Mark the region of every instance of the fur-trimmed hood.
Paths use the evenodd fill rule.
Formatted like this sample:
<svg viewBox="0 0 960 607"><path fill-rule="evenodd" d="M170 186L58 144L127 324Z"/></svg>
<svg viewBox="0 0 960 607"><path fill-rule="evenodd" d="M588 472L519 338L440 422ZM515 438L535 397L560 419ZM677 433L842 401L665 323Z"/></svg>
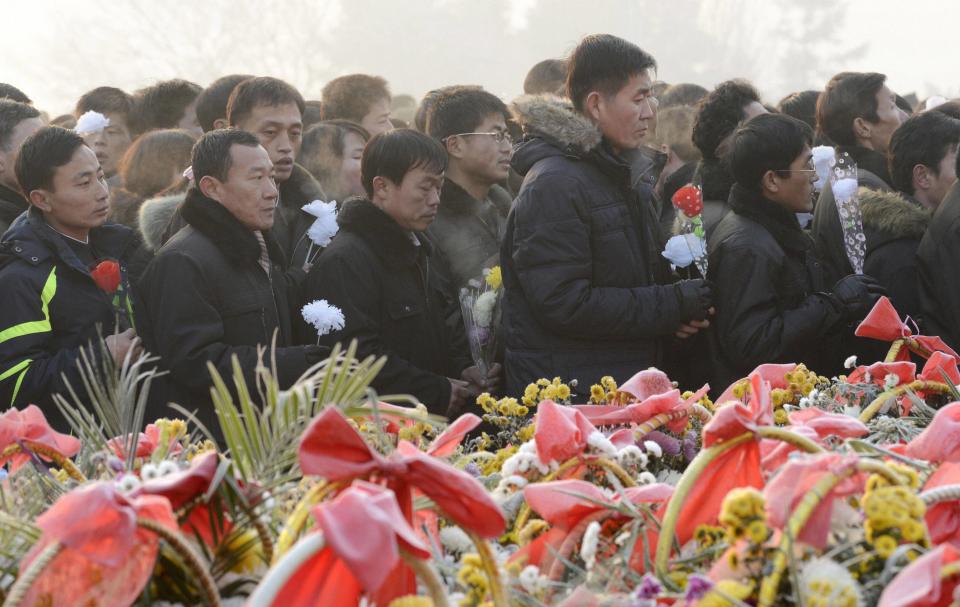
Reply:
<svg viewBox="0 0 960 607"><path fill-rule="evenodd" d="M513 168L523 176L539 159L558 154L582 157L599 147L602 141L602 134L596 125L575 111L569 100L552 95L524 95L514 100L510 107L512 115L524 131L524 141L518 146L514 155Z"/></svg>
<svg viewBox="0 0 960 607"><path fill-rule="evenodd" d="M923 235L932 218L932 211L925 209L919 204L907 198L902 193L881 191L860 187L858 194L864 227L886 235L890 239L910 238L919 240Z"/></svg>
<svg viewBox="0 0 960 607"><path fill-rule="evenodd" d="M139 213L138 226L143 242L150 250L155 252L160 249L169 235L168 228L178 208L183 202L185 198L185 192L154 198L146 201L140 206Z"/></svg>

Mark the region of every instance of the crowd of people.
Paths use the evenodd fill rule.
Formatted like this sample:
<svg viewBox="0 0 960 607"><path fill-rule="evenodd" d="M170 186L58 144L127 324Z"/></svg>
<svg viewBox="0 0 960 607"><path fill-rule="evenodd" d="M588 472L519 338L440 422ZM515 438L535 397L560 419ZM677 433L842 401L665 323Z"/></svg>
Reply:
<svg viewBox="0 0 960 607"><path fill-rule="evenodd" d="M251 382L264 348L283 388L328 354L333 345L357 340L359 355L388 357L373 386L381 394L412 394L436 414L468 412L481 392L517 395L540 377L574 380L575 401L603 375L621 381L653 365L687 385L724 387L763 362L802 362L822 374L837 374L850 354L874 355L871 344L852 335L857 324L884 294L922 330L960 348L960 286L949 277L960 264L960 192L956 187L960 100L930 99L915 108L889 88L882 73L839 73L820 90L799 91L771 106L744 80L725 81L712 88L660 81L655 58L632 42L608 34L585 37L567 58L543 60L523 82L525 94L509 103L475 85L454 85L429 92L418 105L393 97L385 79L360 73L336 78L311 102L287 82L267 76L227 75L204 87L182 80L163 81L131 94L106 85L84 93L72 114L50 119L13 85L0 85L0 396L3 406L37 404L63 429L52 395L83 391L79 363L109 355L116 362L144 350L158 357L159 375L149 396L158 416L171 401L198 412L200 421L213 422L210 367L229 378L235 358ZM856 162L865 247L862 273L850 261L831 183L815 167L814 151L825 145ZM462 315L458 293L498 266L503 286L495 326L500 345L493 364L477 364ZM681 222L671 200L687 184L701 192L708 265L676 267L662 252ZM305 304L322 299L342 312L342 324L320 335L300 314ZM316 240L313 201L336 202L336 233L329 242Z"/></svg>

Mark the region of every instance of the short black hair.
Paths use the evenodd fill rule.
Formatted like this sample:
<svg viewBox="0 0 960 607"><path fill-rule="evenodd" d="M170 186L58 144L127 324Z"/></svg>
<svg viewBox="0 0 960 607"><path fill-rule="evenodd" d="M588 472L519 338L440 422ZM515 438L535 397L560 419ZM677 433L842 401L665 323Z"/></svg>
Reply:
<svg viewBox="0 0 960 607"><path fill-rule="evenodd" d="M19 102L24 104L31 105L32 101L29 97L18 88L8 83L0 83L0 99L8 99Z"/></svg>
<svg viewBox="0 0 960 607"><path fill-rule="evenodd" d="M414 123L413 128L423 133L427 133L427 128L428 118L431 111L436 100L446 93L460 89L467 89L482 90L482 87L475 85L451 85L429 91L424 96L417 108L414 118Z"/></svg>
<svg viewBox="0 0 960 607"><path fill-rule="evenodd" d="M888 156L892 185L899 191L914 195L913 178L913 168L920 163L932 170L935 174L939 174L939 165L945 156L960 143L960 122L942 113L931 111L927 111L911 117L898 127L891 138Z"/></svg>
<svg viewBox="0 0 960 607"><path fill-rule="evenodd" d="M506 122L509 118L509 113L505 104L496 96L479 88L469 87L460 87L439 96L435 101L427 119L427 130L429 135L442 142L448 137L461 133L474 132L487 117L495 114L503 116Z"/></svg>
<svg viewBox="0 0 960 607"><path fill-rule="evenodd" d="M26 139L20 149L15 166L15 172L18 183L24 196L28 198L31 191L41 189L53 191L53 179L57 169L69 163L78 148L85 145L84 139L73 131L54 126L45 126Z"/></svg>
<svg viewBox="0 0 960 607"><path fill-rule="evenodd" d="M361 162L361 182L369 197L373 197L373 179L379 175L399 185L407 173L417 168L422 168L440 173L447 169L447 154L438 141L413 129L395 129L375 136L365 147Z"/></svg>
<svg viewBox="0 0 960 607"><path fill-rule="evenodd" d="M780 100L777 106L777 110L782 113L789 115L808 124L812 129L816 129L816 111L817 101L820 95L820 91L814 90L807 90L792 93Z"/></svg>
<svg viewBox="0 0 960 607"><path fill-rule="evenodd" d="M257 77L245 80L235 87L229 97L226 109L226 116L230 126L236 126L251 115L255 109L260 106L275 107L290 104L295 104L299 110L302 119L305 109L305 102L301 94L296 88L282 80L271 77Z"/></svg>
<svg viewBox="0 0 960 607"><path fill-rule="evenodd" d="M955 119L960 119L960 99L952 99L925 111L936 111Z"/></svg>
<svg viewBox="0 0 960 607"><path fill-rule="evenodd" d="M853 122L858 116L872 123L879 122L877 94L884 85L886 78L885 74L875 73L843 72L834 76L827 84L824 91L818 98L816 114L817 129L839 145L853 146L858 142L853 129Z"/></svg>
<svg viewBox="0 0 960 607"><path fill-rule="evenodd" d="M565 85L567 74L567 61L560 59L546 59L534 65L526 75L523 85L524 94L540 94L544 93L561 94Z"/></svg>
<svg viewBox="0 0 960 607"><path fill-rule="evenodd" d="M192 166L194 178L194 183L198 184L202 178L209 175L221 181L226 181L228 173L232 165L232 158L230 152L231 146L238 145L257 147L260 143L256 136L249 132L238 129L218 129L206 133L194 144L192 152Z"/></svg>
<svg viewBox="0 0 960 607"><path fill-rule="evenodd" d="M198 121L203 131L207 132L213 130L215 121L219 119L226 119L228 101L235 87L244 81L254 77L252 75L238 74L231 74L219 78L212 82L198 95L196 109Z"/></svg>
<svg viewBox="0 0 960 607"><path fill-rule="evenodd" d="M18 125L25 120L40 117L40 112L32 106L19 102L8 99L0 99L0 150L9 151L10 138Z"/></svg>
<svg viewBox="0 0 960 607"><path fill-rule="evenodd" d="M665 90L658 98L659 103L657 108L662 109L670 107L684 105L695 106L705 97L710 93L705 87L692 83L678 83L673 85L669 85Z"/></svg>
<svg viewBox="0 0 960 607"><path fill-rule="evenodd" d="M381 77L364 74L352 74L336 78L327 83L322 90L322 99L321 116L323 120L344 119L360 123L369 112L372 105L383 99L390 100L391 96L387 81Z"/></svg>
<svg viewBox="0 0 960 607"><path fill-rule="evenodd" d="M608 96L614 95L621 90L630 78L647 70L655 70L657 65L655 59L636 45L624 39L608 34L598 34L585 37L574 50L568 61L568 72L566 85L567 93L576 110L582 112L586 97L594 90Z"/></svg>
<svg viewBox="0 0 960 607"><path fill-rule="evenodd" d="M788 115L771 113L756 116L744 123L735 133L729 160L732 175L738 184L750 190L758 191L763 175L770 171L787 171L794 160L802 153L804 146L812 145L813 132L809 125Z"/></svg>
<svg viewBox="0 0 960 607"><path fill-rule="evenodd" d="M134 109L134 98L129 94L118 88L107 86L102 86L91 90L81 96L76 105L74 114L77 118L89 111L94 111L103 114L112 113L122 115L126 121Z"/></svg>
<svg viewBox="0 0 960 607"><path fill-rule="evenodd" d="M321 115L322 111L322 102L318 100L307 100L305 103L305 108L302 117L303 128L306 129L322 121Z"/></svg>
<svg viewBox="0 0 960 607"><path fill-rule="evenodd" d="M702 100L698 106L692 133L692 141L700 151L704 159L716 159L718 147L740 124L745 119L744 107L753 102L760 102L759 94L752 84L743 79L733 79L721 83Z"/></svg>
<svg viewBox="0 0 960 607"><path fill-rule="evenodd" d="M135 103L130 126L134 134L138 135L150 130L168 128L177 128L187 108L198 96L202 92L202 88L195 83L180 79L173 79L159 82L151 86L141 89L134 94Z"/></svg>

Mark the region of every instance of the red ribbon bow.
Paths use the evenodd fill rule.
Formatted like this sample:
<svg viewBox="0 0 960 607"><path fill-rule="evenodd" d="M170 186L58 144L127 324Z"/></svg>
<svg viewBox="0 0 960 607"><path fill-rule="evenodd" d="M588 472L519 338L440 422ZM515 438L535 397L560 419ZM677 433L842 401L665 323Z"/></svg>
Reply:
<svg viewBox="0 0 960 607"><path fill-rule="evenodd" d="M80 451L80 441L74 437L57 432L50 427L42 411L36 405L29 405L21 411L13 408L0 415L0 452L19 441L29 441L43 445L65 457L72 457ZM8 458L11 463L11 472L15 472L30 459L26 453L17 453ZM7 459L0 459L0 466L6 463Z"/></svg>
<svg viewBox="0 0 960 607"><path fill-rule="evenodd" d="M405 441L401 441L397 452L386 458L373 451L336 408L328 408L313 420L303 436L299 450L300 467L304 474L322 477L332 482L374 477L384 480L396 492L398 502L410 521L412 516L412 490L417 489L433 500L443 513L458 525L483 537L499 537L506 526L502 512L479 482L467 474L438 459L422 453Z"/></svg>
<svg viewBox="0 0 960 607"><path fill-rule="evenodd" d="M588 443L589 436L598 431L578 408L559 405L549 399L540 403L537 408L534 438L539 459L546 464L556 461L561 463L582 454Z"/></svg>
<svg viewBox="0 0 960 607"><path fill-rule="evenodd" d="M867 316L856 329L855 335L888 342L892 342L898 339L911 337L923 347L932 352L941 352L960 360L960 356L939 337L918 335L914 336L911 330L902 320L890 301L887 297L881 297ZM897 360L909 360L910 353L907 348L902 348L898 354Z"/></svg>
<svg viewBox="0 0 960 607"><path fill-rule="evenodd" d="M877 607L946 607L952 604L954 589L957 585L957 576L943 580L940 572L944 566L958 560L960 553L952 545L941 545L913 561L898 574L886 587L880 597Z"/></svg>
<svg viewBox="0 0 960 607"><path fill-rule="evenodd" d="M960 462L960 402L955 402L947 405L938 410L929 425L917 436L908 443L905 449L906 454L910 457L937 463L944 462Z"/></svg>

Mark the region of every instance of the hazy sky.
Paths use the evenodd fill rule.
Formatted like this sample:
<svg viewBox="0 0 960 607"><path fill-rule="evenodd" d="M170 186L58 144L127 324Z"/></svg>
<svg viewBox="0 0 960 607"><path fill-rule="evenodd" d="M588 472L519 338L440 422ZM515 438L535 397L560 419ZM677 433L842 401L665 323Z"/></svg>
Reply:
<svg viewBox="0 0 960 607"><path fill-rule="evenodd" d="M205 85L220 74L242 72L283 77L316 99L324 81L343 73L368 72L388 78L395 93L421 94L446 84L475 83L509 99L519 93L526 70L539 59L566 54L583 34L609 32L629 38L652 53L660 64L659 77L669 82L696 81L708 87L734 76L751 78L771 103L797 88L821 87L830 74L847 69L885 72L894 91L951 96L960 93L955 61L960 54L960 3L941 0L671 0L410 0L402 2L377 0L0 0L8 18L0 46L0 80L16 84L52 115L69 111L82 92L104 83L130 90L176 75ZM782 28L796 29L796 22L809 26L814 5L837 17L833 35L824 40L819 25L801 41L788 41ZM834 60L848 50L857 50L848 60Z"/></svg>

